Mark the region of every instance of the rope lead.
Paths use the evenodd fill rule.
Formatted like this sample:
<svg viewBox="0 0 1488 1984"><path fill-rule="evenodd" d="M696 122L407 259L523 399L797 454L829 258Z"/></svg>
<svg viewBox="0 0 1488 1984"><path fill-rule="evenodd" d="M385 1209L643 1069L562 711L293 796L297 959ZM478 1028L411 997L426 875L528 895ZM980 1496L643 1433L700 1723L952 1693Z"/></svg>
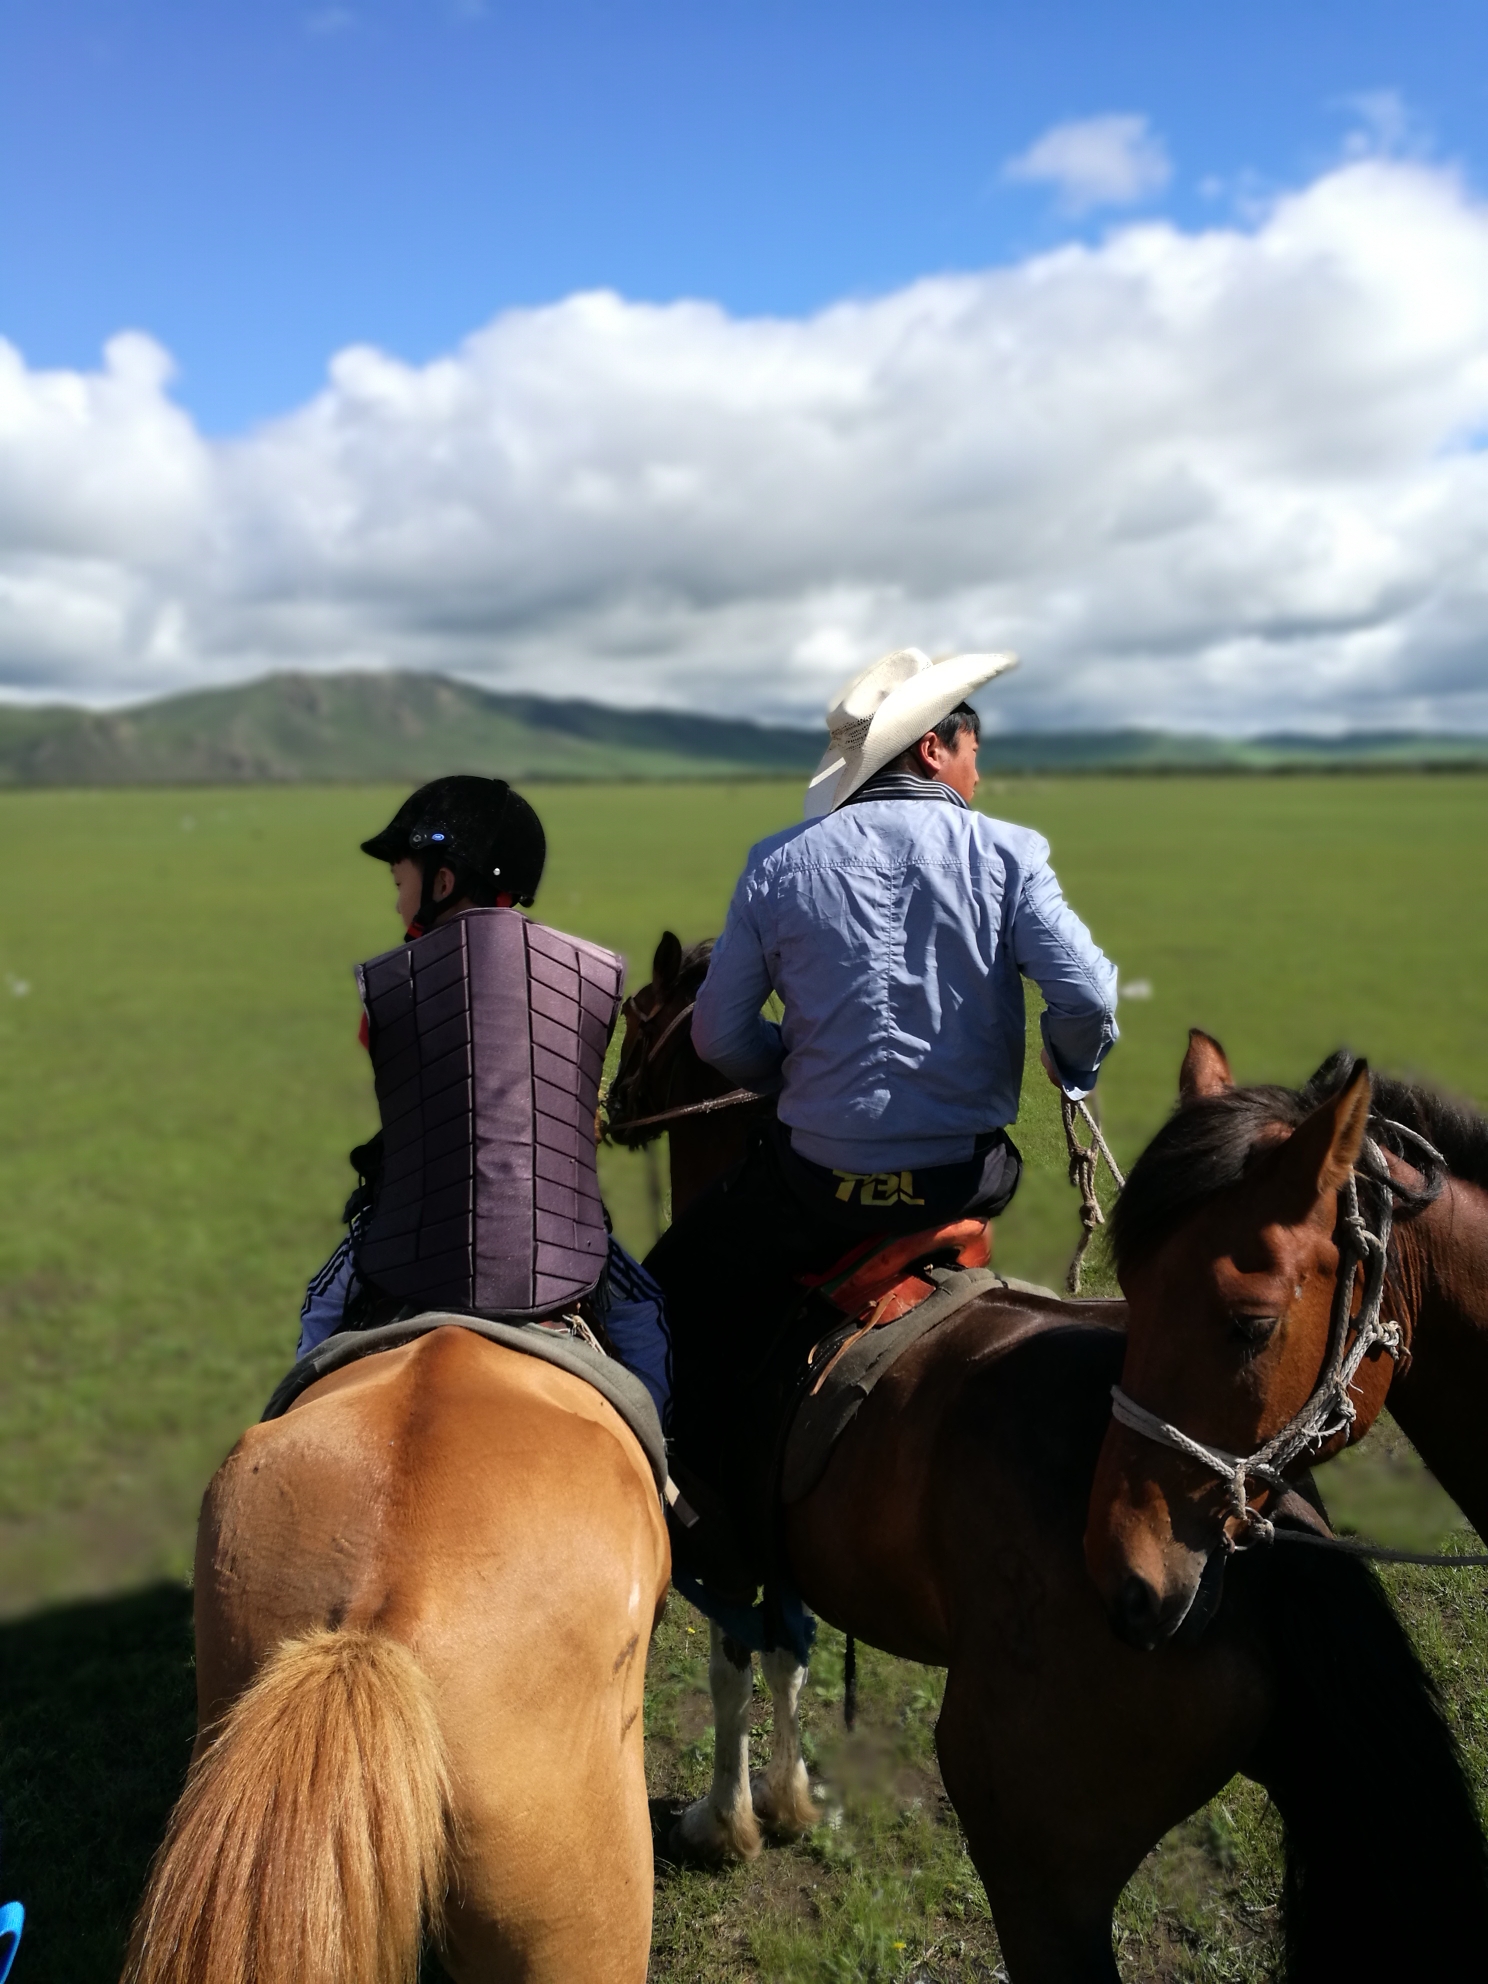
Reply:
<svg viewBox="0 0 1488 1984"><path fill-rule="evenodd" d="M1071 1257L1065 1279L1066 1293L1072 1297L1080 1294L1083 1259L1097 1226L1105 1224L1096 1188L1097 1169L1100 1161L1104 1161L1119 1190L1125 1182L1094 1117L1084 1101L1076 1102L1061 1092L1061 1112L1068 1150L1070 1183L1080 1192L1082 1233ZM1089 1128L1092 1138L1088 1145L1080 1142L1076 1128L1077 1113Z"/></svg>

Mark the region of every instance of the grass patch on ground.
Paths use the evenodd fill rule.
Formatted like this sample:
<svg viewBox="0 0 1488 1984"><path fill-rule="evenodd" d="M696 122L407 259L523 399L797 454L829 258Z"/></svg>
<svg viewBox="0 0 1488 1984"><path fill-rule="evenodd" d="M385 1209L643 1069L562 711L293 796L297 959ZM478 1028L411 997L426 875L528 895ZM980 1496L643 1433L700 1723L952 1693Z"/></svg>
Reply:
<svg viewBox="0 0 1488 1984"><path fill-rule="evenodd" d="M398 939L387 878L355 850L404 795L387 787L0 794L10 901L0 928L0 1312L0 1613L0 1886L34 1908L18 1981L102 1979L182 1770L191 1717L185 1598L140 1588L185 1573L202 1485L291 1359L302 1286L336 1240L349 1150L376 1122L349 967ZM1472 776L1029 781L983 788L982 801L1046 832L1068 896L1123 971L1122 1040L1101 1086L1105 1121L1119 1154L1130 1157L1165 1114L1190 1023L1224 1039L1241 1079L1301 1080L1339 1041L1488 1101L1481 986L1488 971L1488 882L1477 854L1488 827L1488 782ZM834 1636L824 1630L807 1720L836 1821L747 1870L662 1879L653 1975L663 1984L721 1979L978 1978L997 1976L996 1945L929 1749L940 1676L863 1652L864 1726L849 1742L837 1726ZM537 794L553 853L538 907L544 919L627 952L639 981L664 925L688 941L717 931L747 845L797 814L797 787L719 783L704 787L551 788ZM1261 1978L1273 1961L1278 1842L1260 1794L1235 1785L1154 1854L1124 1899L1118 1927L1128 1976ZM1488 1790L1488 1606L1478 1579L1404 1570L1389 1577ZM1078 1230L1050 1089L1035 1076L1015 1133L1030 1163L1022 1192L996 1235L1006 1272L1057 1283ZM657 1796L691 1796L707 1778L704 1644L676 1600L653 1653L651 1770ZM1396 1542L1439 1533L1452 1517L1388 1424L1323 1483L1339 1517ZM657 1217L643 1157L604 1153L605 1186L623 1236L643 1250ZM1382 1534L1403 1479L1410 1536Z"/></svg>

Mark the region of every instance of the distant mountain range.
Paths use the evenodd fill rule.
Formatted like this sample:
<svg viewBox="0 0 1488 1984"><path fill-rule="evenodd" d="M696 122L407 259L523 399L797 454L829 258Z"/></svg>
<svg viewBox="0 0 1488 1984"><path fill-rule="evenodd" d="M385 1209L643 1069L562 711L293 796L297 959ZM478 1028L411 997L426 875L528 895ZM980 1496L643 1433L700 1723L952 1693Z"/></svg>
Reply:
<svg viewBox="0 0 1488 1984"><path fill-rule="evenodd" d="M1409 769L1445 770L1488 766L1488 734L1391 731L1354 731L1331 737L1281 732L1242 738L1138 729L1024 733L984 737L980 755L981 769L1018 774L1040 771L1171 772L1283 772L1292 770Z"/></svg>
<svg viewBox="0 0 1488 1984"><path fill-rule="evenodd" d="M69 706L0 707L0 786L75 786L238 782L415 781L458 770L532 780L665 779L718 776L801 776L815 765L825 742L822 732L659 710L627 711L588 702L496 693L432 674L278 675L240 686L191 693L102 714ZM1244 740L1133 729L988 735L982 749L983 770L1001 774L1066 771L1172 772L1488 766L1488 736L1364 731L1330 739L1281 734Z"/></svg>

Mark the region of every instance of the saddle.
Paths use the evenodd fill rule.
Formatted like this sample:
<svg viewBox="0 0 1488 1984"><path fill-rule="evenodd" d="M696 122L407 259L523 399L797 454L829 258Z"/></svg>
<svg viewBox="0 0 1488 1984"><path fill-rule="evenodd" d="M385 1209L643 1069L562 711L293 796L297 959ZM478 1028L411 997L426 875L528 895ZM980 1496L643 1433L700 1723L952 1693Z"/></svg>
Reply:
<svg viewBox="0 0 1488 1984"><path fill-rule="evenodd" d="M279 1383L260 1417L265 1422L282 1416L308 1388L326 1376L368 1356L405 1345L442 1327L457 1326L503 1347L544 1361L585 1380L614 1407L641 1445L663 1497L670 1501L666 1445L655 1403L641 1379L599 1345L592 1332L578 1333L565 1319L531 1320L494 1319L463 1312L422 1312L374 1328L349 1330L329 1337L298 1362Z"/></svg>
<svg viewBox="0 0 1488 1984"><path fill-rule="evenodd" d="M990 1223L984 1220L964 1219L938 1227L892 1237L871 1236L855 1245L823 1274L798 1277L802 1286L819 1292L843 1317L858 1320L869 1328L896 1320L928 1298L936 1286L927 1273L929 1267L985 1268L991 1257Z"/></svg>

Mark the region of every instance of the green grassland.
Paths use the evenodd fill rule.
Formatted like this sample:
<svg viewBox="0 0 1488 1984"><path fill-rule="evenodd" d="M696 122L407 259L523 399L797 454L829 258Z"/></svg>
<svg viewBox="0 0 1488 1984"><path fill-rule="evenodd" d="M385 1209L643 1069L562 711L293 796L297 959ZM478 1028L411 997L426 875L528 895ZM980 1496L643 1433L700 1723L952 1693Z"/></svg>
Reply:
<svg viewBox="0 0 1488 1984"><path fill-rule="evenodd" d="M392 787L217 788L0 794L7 900L0 941L0 1616L0 1805L7 1828L0 1887L23 1889L39 1910L18 1979L101 1979L183 1762L189 1730L188 1640L181 1578L203 1482L291 1359L302 1284L336 1240L349 1149L376 1121L349 966L398 938L387 877L355 850L403 795ZM1102 1084L1104 1118L1119 1155L1131 1156L1165 1113L1190 1023L1224 1039L1241 1079L1300 1080L1339 1041L1487 1101L1488 782L1478 777L1344 776L1279 780L1026 779L983 787L981 802L1046 832L1067 894L1142 997L1122 1005L1123 1038ZM726 1876L665 1875L658 1895L657 1979L989 1978L998 1974L994 1940L928 1748L939 1677L870 1656L864 1738L845 1745L835 1724L841 1653L826 1635L808 1717L834 1819L803 1845ZM640 978L663 925L689 940L718 929L745 848L798 811L797 785L713 782L707 785L553 787L538 794L552 853L538 912L549 921L625 951ZM1264 1976L1275 1943L1276 1841L1262 1800L1239 1786L1156 1854L1128 1896L1121 1923L1129 1975ZM1006 1272L1057 1281L1077 1230L1050 1091L1034 1070L1016 1133L1031 1162L1024 1190L996 1236ZM1488 1764L1483 1685L1488 1626L1476 1582L1410 1572L1394 1579L1482 1775ZM652 1655L651 1768L658 1798L696 1791L708 1767L699 1622L675 1603ZM1451 1520L1390 1428L1325 1482L1346 1516L1434 1536ZM605 1183L623 1236L642 1248L656 1230L644 1159L605 1152Z"/></svg>

